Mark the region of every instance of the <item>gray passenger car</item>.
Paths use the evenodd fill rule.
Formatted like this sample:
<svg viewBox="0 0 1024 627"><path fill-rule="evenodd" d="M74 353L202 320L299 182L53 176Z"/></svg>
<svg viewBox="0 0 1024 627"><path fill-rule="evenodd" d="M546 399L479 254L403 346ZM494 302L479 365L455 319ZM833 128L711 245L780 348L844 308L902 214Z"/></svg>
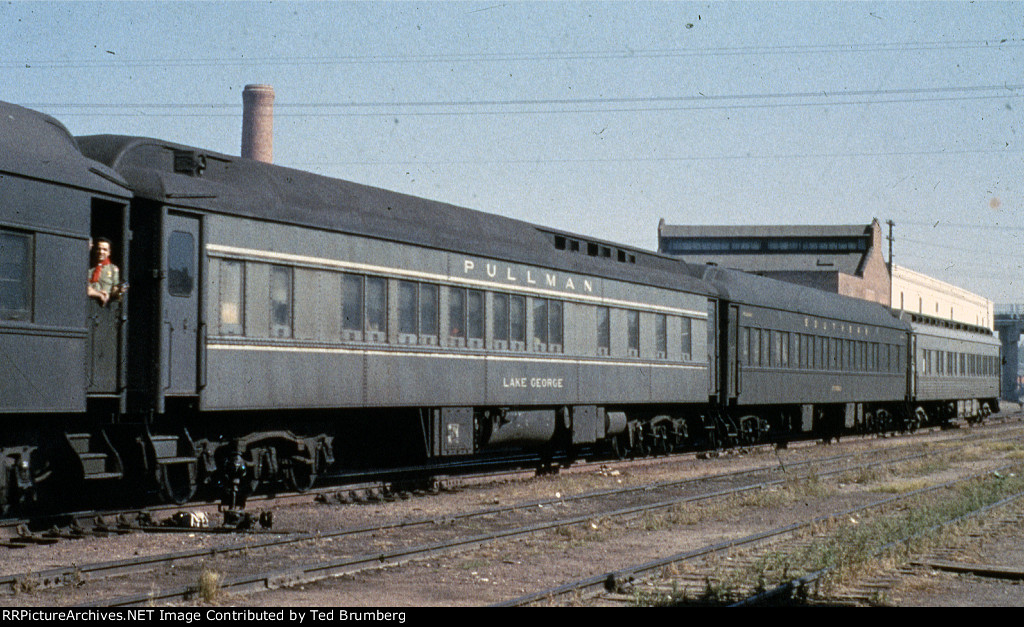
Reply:
<svg viewBox="0 0 1024 627"><path fill-rule="evenodd" d="M657 438L683 437L686 421L704 416L712 380L709 311L716 290L680 271L674 259L496 216L290 169L145 138L95 136L78 138L85 153L121 173L134 191L131 218L132 247L133 289L129 362L132 409L154 413L165 424L185 426L208 474L263 473L264 478L281 475L300 487L337 456L345 464L381 466L511 447L569 450L618 438L638 443L655 437L650 418L660 416Z"/></svg>

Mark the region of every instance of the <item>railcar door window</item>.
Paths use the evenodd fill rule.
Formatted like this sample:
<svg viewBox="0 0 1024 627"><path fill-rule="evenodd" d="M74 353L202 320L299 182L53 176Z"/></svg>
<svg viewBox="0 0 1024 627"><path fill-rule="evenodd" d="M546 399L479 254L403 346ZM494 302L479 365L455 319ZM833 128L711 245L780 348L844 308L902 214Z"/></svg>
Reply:
<svg viewBox="0 0 1024 627"><path fill-rule="evenodd" d="M27 320L31 318L32 287L31 278L32 241L30 235L0 230L0 319L15 320Z"/></svg>
<svg viewBox="0 0 1024 627"><path fill-rule="evenodd" d="M191 233L178 231L173 231L168 239L167 256L168 290L169 294L179 297L189 297L192 292L195 276L195 246L194 239Z"/></svg>

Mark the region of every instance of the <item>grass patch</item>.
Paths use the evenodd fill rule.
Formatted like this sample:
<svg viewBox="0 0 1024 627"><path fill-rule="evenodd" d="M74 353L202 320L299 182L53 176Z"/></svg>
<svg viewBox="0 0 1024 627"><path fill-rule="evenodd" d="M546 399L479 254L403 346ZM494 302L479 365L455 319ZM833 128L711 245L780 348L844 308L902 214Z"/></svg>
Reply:
<svg viewBox="0 0 1024 627"><path fill-rule="evenodd" d="M873 491L882 493L897 494L904 494L925 488L936 483L923 478L915 478L913 479L903 479L887 482L873 489Z"/></svg>
<svg viewBox="0 0 1024 627"><path fill-rule="evenodd" d="M975 511L1011 495L1024 491L1024 481L1018 468L1012 473L993 474L981 480L920 497L910 506L886 515L877 515L865 520L851 519L833 522L818 531L808 543L791 550L770 550L748 565L721 571L718 581L706 580L705 590L699 597L691 598L669 594L648 601L658 605L690 603L719 605L735 601L777 584L829 568L828 581L821 582L820 590L827 590L830 586L860 572L869 565L878 567L880 560L891 560L894 564L910 553L931 546L949 542L958 531L948 528L939 532L929 531L932 527ZM914 539L886 552L886 558L878 556L884 546L907 537ZM973 525L960 525L961 530Z"/></svg>
<svg viewBox="0 0 1024 627"><path fill-rule="evenodd" d="M199 577L198 584L198 595L205 603L212 603L218 600L221 594L220 584L222 579L222 575L210 569L204 568Z"/></svg>

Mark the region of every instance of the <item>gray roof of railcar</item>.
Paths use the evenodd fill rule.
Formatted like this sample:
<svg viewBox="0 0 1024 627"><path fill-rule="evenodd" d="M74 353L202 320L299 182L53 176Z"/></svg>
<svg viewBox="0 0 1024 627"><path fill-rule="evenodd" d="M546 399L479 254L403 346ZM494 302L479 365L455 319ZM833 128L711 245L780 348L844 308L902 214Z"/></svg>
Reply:
<svg viewBox="0 0 1024 627"><path fill-rule="evenodd" d="M914 320L914 314L910 312L901 312L900 319L909 323L916 334L970 342L974 342L991 345L1001 345L1000 339L987 329L983 330L981 328L927 317L922 317L924 321Z"/></svg>
<svg viewBox="0 0 1024 627"><path fill-rule="evenodd" d="M880 304L742 272L708 265L704 266L690 266L690 270L706 281L713 282L723 291L723 297L736 302L801 313L815 316L905 330L910 328L909 324L896 318L888 308Z"/></svg>
<svg viewBox="0 0 1024 627"><path fill-rule="evenodd" d="M670 288L705 295L716 294L716 289L685 271L685 263L671 257L534 225L526 222L347 181L247 159L210 152L155 139L108 135L77 138L85 153L115 169L128 180L136 195L172 205L262 220L306 226L591 275ZM175 172L173 161L174 151L193 152L205 156L207 166L200 177ZM586 242L595 243L636 256L636 264L586 255ZM556 235L583 242L581 253L555 249L554 240Z"/></svg>
<svg viewBox="0 0 1024 627"><path fill-rule="evenodd" d="M111 169L83 156L71 134L59 121L45 114L10 103L0 101L0 173L35 179L123 198L128 198L127 183Z"/></svg>

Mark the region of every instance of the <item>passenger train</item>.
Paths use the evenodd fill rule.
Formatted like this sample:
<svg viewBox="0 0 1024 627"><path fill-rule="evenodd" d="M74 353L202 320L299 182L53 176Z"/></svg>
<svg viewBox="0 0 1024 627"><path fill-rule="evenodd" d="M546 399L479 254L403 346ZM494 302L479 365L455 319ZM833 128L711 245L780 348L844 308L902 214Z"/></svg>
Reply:
<svg viewBox="0 0 1024 627"><path fill-rule="evenodd" d="M668 256L437 202L155 139L118 136L74 137L53 117L0 102L0 453L0 509L68 495L137 492L183 503L202 487L240 498L265 483L307 489L326 471L431 466L511 450L535 451L541 460L609 452L627 455L903 429L980 417L997 410L999 345L989 330L890 312L883 306L711 266L694 266ZM85 294L90 243L106 237L129 290L104 306Z"/></svg>

